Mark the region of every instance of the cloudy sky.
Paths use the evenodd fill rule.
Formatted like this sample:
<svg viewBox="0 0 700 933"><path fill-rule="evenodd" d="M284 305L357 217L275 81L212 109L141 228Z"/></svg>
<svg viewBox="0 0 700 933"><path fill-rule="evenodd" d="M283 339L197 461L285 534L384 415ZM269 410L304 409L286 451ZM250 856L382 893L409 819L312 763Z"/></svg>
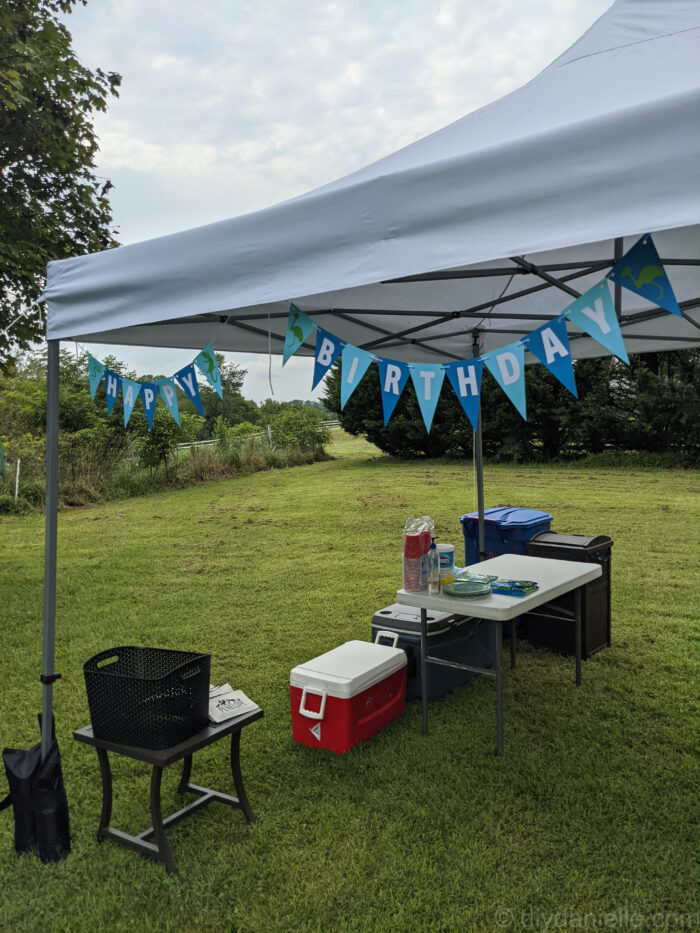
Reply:
<svg viewBox="0 0 700 933"><path fill-rule="evenodd" d="M114 183L111 200L121 243L131 243L256 210L329 182L432 132L525 83L562 52L609 7L611 0L410 0L196 0L91 0L67 18L76 52L86 65L122 74L121 97L94 121L101 141L97 172ZM112 351L140 373L174 371L195 356L189 351L98 347L90 348L98 356ZM312 359L291 359L282 371L280 356L272 358L272 382L275 399L311 398ZM248 354L226 354L248 370L243 394L258 401L271 396L267 358Z"/></svg>

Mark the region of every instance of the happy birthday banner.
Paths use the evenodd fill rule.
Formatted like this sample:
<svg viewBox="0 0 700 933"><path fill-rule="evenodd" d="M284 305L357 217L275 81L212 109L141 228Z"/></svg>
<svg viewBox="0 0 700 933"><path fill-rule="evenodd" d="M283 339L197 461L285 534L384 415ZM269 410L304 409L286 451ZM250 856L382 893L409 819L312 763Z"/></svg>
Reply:
<svg viewBox="0 0 700 933"><path fill-rule="evenodd" d="M608 280L641 296L674 315L683 316L651 237L647 233L612 268L607 276L574 301L555 318L513 343L477 357L443 364L409 363L377 357L329 333L292 303L290 307L284 349L283 366L316 328L315 362L312 389L318 384L340 355L341 361L341 410L372 363L378 362L384 421L387 425L409 378L413 383L426 430L430 431L444 379L446 375L473 428L477 431L483 366L487 368L523 418L527 420L524 353L527 348L574 396L578 397L566 323L570 321L625 363L629 363L609 287Z"/></svg>
<svg viewBox="0 0 700 933"><path fill-rule="evenodd" d="M150 432L152 428L156 402L160 397L176 423L181 424L177 399L176 384L180 387L203 417L204 412L199 393L195 369L195 365L216 391L220 398L223 397L221 379L214 349L210 342L197 356L194 360L171 377L161 378L153 382L134 381L110 370L88 353L88 370L91 398L94 399L98 386L104 377L107 412L111 413L120 391L122 391L124 426L127 425L137 401L141 398Z"/></svg>

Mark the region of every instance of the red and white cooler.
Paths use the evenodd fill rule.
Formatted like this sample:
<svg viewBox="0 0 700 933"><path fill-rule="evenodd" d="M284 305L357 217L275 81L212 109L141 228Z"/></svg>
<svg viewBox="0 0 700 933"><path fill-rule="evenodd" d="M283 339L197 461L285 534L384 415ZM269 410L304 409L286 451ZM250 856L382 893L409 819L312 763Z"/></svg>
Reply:
<svg viewBox="0 0 700 933"><path fill-rule="evenodd" d="M357 744L368 739L403 712L405 706L407 657L402 648L353 640L294 668L290 675L290 695L293 736L296 741L309 746L329 749L342 754Z"/></svg>

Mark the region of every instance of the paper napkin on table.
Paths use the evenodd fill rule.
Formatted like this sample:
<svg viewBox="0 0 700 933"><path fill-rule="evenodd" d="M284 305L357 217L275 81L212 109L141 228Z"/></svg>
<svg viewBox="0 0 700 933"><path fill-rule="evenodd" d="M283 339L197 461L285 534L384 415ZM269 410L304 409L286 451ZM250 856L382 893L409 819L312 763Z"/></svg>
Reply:
<svg viewBox="0 0 700 933"><path fill-rule="evenodd" d="M208 713L210 722L219 723L235 717L260 708L240 690L233 690L230 684L226 683L221 685L210 685L209 694L209 708Z"/></svg>

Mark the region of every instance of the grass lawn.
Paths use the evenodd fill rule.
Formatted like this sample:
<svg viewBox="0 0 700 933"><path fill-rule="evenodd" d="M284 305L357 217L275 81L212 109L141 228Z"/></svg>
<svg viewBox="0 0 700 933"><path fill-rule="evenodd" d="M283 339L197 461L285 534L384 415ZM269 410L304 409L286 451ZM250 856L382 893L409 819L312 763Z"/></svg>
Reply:
<svg viewBox="0 0 700 933"><path fill-rule="evenodd" d="M494 681L483 677L431 707L430 736L421 738L419 703L366 744L341 757L293 743L287 702L290 668L350 638L369 638L372 613L391 602L401 582L400 533L407 514L433 515L440 540L461 544L459 515L475 508L471 464L393 463L362 442L335 434L336 460L59 514L57 668L69 678L53 691L73 830L73 854L54 867L12 852L12 817L0 814L0 930L371 931L394 930L476 931L604 928L671 929L696 922L697 775L694 754L698 707L698 475L682 472L486 466L486 505L520 505L552 512L555 531L612 536L613 645L583 664L583 686L574 688L574 661L521 645L516 672L504 671L505 756L496 759ZM266 717L242 732L242 771L258 822L248 827L241 814L214 804L169 831L179 877L127 850L94 842L101 801L95 751L72 741L71 732L89 721L81 664L96 652L119 644L145 644L211 652L213 682L228 680L261 704ZM40 697L43 517L0 519L0 744L15 747L34 745ZM147 766L115 757L113 825L135 834L149 824ZM228 791L227 749L220 745L195 755L192 781ZM164 775L164 812L177 809L177 768Z"/></svg>

